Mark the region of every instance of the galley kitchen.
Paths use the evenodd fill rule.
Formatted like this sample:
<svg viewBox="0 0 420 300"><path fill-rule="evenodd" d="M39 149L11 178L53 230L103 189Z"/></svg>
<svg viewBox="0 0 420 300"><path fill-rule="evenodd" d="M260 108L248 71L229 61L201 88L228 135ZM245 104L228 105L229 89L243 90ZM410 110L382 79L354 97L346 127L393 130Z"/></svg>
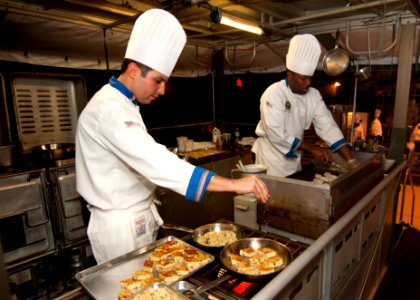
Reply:
<svg viewBox="0 0 420 300"><path fill-rule="evenodd" d="M412 182L410 173L416 153L416 140L410 136L420 118L417 110L419 46L419 4L414 1L299 1L253 2L186 0L152 1L44 1L0 1L2 41L0 45L0 227L0 293L7 299L143 299L157 296L178 299L373 299L387 273L401 226L400 210L405 206L398 201ZM129 202L150 197L150 215ZM120 250L131 232L142 239L128 250ZM97 206L99 198L126 205L120 208ZM105 247L110 240L106 225L116 231L115 247ZM101 126L89 127L108 106L108 110ZM129 215L135 219L133 227L116 227ZM163 30L167 20L147 17L154 13L168 17L171 25ZM113 118L124 113L124 132ZM128 100L123 109L114 105L116 98ZM381 132L372 130L374 120L380 124ZM113 219L97 218L112 211ZM318 105L304 106L318 96ZM95 144L87 138L99 132ZM127 171L119 172L111 167L119 165ZM137 28L137 19L149 25ZM117 255L101 254L112 248ZM87 181L100 184L87 187Z"/></svg>

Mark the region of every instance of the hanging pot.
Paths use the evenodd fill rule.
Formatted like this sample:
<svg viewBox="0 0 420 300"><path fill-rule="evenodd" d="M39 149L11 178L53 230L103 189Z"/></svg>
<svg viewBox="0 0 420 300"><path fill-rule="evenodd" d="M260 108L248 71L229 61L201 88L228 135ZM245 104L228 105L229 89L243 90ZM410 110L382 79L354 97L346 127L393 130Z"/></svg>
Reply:
<svg viewBox="0 0 420 300"><path fill-rule="evenodd" d="M371 77L371 70L370 65L369 67L365 67L358 70L356 74L357 79L361 81L365 80Z"/></svg>
<svg viewBox="0 0 420 300"><path fill-rule="evenodd" d="M337 29L336 38L336 44L334 49L328 51L325 55L322 62L322 66L325 73L332 76L337 76L344 72L347 68L349 64L350 59L348 53L344 50L338 47L338 38L339 32Z"/></svg>
<svg viewBox="0 0 420 300"><path fill-rule="evenodd" d="M370 39L369 28L367 28L368 38L368 54L369 66L367 66L358 70L357 70L356 74L355 74L358 80L362 81L367 79L371 77L371 58L370 43Z"/></svg>

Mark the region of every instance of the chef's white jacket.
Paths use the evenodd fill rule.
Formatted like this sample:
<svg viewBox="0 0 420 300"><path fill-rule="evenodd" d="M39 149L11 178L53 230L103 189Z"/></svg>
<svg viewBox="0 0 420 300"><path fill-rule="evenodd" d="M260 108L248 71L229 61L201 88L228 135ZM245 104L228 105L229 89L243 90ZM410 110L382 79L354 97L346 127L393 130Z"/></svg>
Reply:
<svg viewBox="0 0 420 300"><path fill-rule="evenodd" d="M334 152L346 144L345 140L342 133L324 102L318 90L311 87L305 95L294 94L288 86L287 80L283 80L270 85L263 94L260 100L260 111L261 119L258 124L255 132L258 137L253 146L252 150L255 154L256 159L256 163L263 164L268 167L267 174L284 177L301 170L301 152L297 150L303 140L304 134L304 130L309 129L312 122L318 136L324 140L333 152Z"/></svg>
<svg viewBox="0 0 420 300"><path fill-rule="evenodd" d="M371 135L374 137L378 136L382 136L382 125L379 119L375 118L372 122L371 125Z"/></svg>
<svg viewBox="0 0 420 300"><path fill-rule="evenodd" d="M77 190L88 203L91 214L88 230L88 234L96 260L102 262L123 254L154 241L158 228L162 221L153 202L156 185L168 188L186 197L187 200L200 201L210 180L214 173L192 165L180 159L162 145L157 143L148 133L131 92L115 78L111 78L110 83L102 87L89 102L79 117L76 139L76 170Z"/></svg>

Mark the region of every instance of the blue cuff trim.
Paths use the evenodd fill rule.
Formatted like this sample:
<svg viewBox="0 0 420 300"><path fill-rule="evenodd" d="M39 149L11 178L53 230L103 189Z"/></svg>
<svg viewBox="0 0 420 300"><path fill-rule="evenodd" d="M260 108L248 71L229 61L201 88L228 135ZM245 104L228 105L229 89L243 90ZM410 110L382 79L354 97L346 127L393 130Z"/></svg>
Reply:
<svg viewBox="0 0 420 300"><path fill-rule="evenodd" d="M331 151L334 152L338 150L342 147L347 143L345 138L343 138L341 139L330 146Z"/></svg>
<svg viewBox="0 0 420 300"><path fill-rule="evenodd" d="M194 170L192 175L187 189L186 196L185 196L187 200L196 202L200 202L203 196L212 177L216 176L216 173L202 168L197 166Z"/></svg>
<svg viewBox="0 0 420 300"><path fill-rule="evenodd" d="M297 156L294 152L299 146L301 142L300 139L296 138L295 138L292 144L290 151L285 154L286 157L293 158L297 158Z"/></svg>

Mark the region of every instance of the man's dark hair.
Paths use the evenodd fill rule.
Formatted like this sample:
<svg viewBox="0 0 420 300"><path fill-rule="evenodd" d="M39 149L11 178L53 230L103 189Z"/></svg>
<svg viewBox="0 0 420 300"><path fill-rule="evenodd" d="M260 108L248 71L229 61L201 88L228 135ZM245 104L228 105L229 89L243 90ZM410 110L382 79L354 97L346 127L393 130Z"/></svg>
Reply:
<svg viewBox="0 0 420 300"><path fill-rule="evenodd" d="M134 60L125 58L122 63L121 66L121 73L124 73L127 69L129 64L131 63L135 63L140 69L142 73L142 77L146 77L147 73L151 70L153 69L145 65Z"/></svg>

